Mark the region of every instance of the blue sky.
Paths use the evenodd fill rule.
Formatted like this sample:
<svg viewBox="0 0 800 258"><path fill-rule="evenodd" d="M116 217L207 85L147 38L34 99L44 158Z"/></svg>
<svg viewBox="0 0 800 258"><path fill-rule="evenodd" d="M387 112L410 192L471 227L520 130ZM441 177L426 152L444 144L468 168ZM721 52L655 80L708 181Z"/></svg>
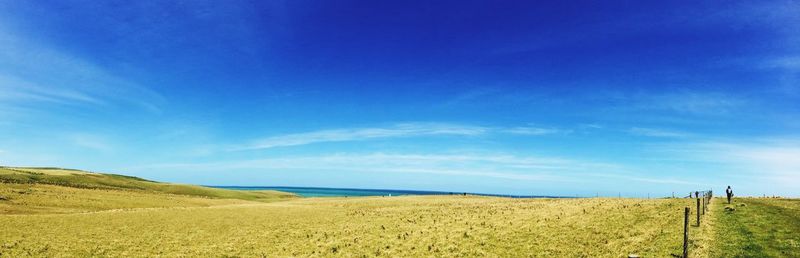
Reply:
<svg viewBox="0 0 800 258"><path fill-rule="evenodd" d="M513 1L329 1L6 1L0 2L0 165L55 166L135 175L162 181L217 185L272 185L408 189L520 194L663 196L732 185L739 194L800 196L800 4L790 1L710 2L650 1L573 2Z"/></svg>

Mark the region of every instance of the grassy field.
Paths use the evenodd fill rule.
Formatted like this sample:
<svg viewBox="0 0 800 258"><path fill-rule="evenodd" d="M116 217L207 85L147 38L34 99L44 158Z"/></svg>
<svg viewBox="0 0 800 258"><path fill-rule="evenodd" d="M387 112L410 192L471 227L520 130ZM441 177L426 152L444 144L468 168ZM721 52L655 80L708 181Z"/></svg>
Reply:
<svg viewBox="0 0 800 258"><path fill-rule="evenodd" d="M127 187L72 187L61 184L4 183L0 186L0 219L0 257L37 256L109 256L113 257L144 256L226 256L230 257L287 256L345 256L349 257L400 256L626 257L634 253L646 257L673 257L681 254L683 207L694 205L694 199L637 199L597 198L575 199L517 199L471 196L423 196L336 198L295 198L279 193L260 193L278 195L271 198L253 198L236 193L208 196ZM720 200L715 200L701 227L690 227L692 257L769 257L797 257L798 201L746 199L733 211L726 211ZM123 176L121 180L135 180L134 185L161 184ZM719 238L730 238L731 242L720 242ZM75 175L66 169L63 176ZM244 196L237 199L219 196Z"/></svg>
<svg viewBox="0 0 800 258"><path fill-rule="evenodd" d="M534 254L550 257L617 257L633 253L662 257L680 253L681 220L680 209L686 200L578 199L512 199L483 197L415 196L409 197L327 198L305 199L284 202L225 205L209 208L167 208L73 214L10 216L0 216L0 224L8 226L0 235L4 242L2 252L12 255L50 255L65 253L80 256L150 256L164 253L176 256L258 256L265 255L324 256L338 254L353 256L425 256L429 255L470 256Z"/></svg>

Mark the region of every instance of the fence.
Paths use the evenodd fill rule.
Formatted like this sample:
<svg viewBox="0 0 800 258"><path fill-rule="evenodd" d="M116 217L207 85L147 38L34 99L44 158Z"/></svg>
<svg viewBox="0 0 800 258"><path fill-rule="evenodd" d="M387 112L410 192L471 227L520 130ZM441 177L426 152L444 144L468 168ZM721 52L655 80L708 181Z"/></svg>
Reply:
<svg viewBox="0 0 800 258"><path fill-rule="evenodd" d="M708 210L708 206L713 198L713 192L710 190L706 191L694 191L694 197L696 200L696 227L701 227L701 216L704 216ZM684 226L683 253L682 257L687 258L688 256L689 225L690 215L690 207L685 207L684 212ZM687 197L688 198L692 198L692 193Z"/></svg>

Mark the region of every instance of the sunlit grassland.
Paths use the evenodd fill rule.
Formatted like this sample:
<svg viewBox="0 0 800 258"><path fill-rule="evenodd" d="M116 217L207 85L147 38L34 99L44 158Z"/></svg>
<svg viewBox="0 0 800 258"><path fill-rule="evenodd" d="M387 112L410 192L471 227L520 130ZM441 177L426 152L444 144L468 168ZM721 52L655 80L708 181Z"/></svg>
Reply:
<svg viewBox="0 0 800 258"><path fill-rule="evenodd" d="M729 205L720 198L715 208L716 229L715 234L715 248L712 248L711 257L800 257L800 199L742 198L736 198L733 204Z"/></svg>
<svg viewBox="0 0 800 258"><path fill-rule="evenodd" d="M210 206L243 203L247 203L247 201L232 199L223 199L201 198L177 195L159 194L146 193L133 191L105 190L85 189L48 185L1 184L0 189L0 214L42 214L87 212L116 209L124 209L158 207L179 207Z"/></svg>
<svg viewBox="0 0 800 258"><path fill-rule="evenodd" d="M519 199L472 196L418 196L339 198L296 198L292 195L275 191L248 192L154 182L134 177L60 169L0 168L0 257L40 256L180 257L261 256L343 256L352 257L395 256L568 257L625 257L629 254L638 254L643 257L671 257L681 255L684 207L692 207L689 245L691 257L800 257L800 200L739 198L726 210L722 199L715 199L699 227L695 226L695 199L572 198L558 199Z"/></svg>
<svg viewBox="0 0 800 258"><path fill-rule="evenodd" d="M643 200L631 199L515 199L465 196L409 196L405 197L324 198L299 199L285 202L259 203L210 207L147 209L74 214L34 215L0 215L0 223L7 229L0 232L3 245L0 251L11 256L21 255L134 256L151 256L160 254L198 256L324 256L344 254L350 256L507 256L531 255L546 257L618 257L632 253L653 257L663 257L681 253L682 208L689 201L681 199Z"/></svg>

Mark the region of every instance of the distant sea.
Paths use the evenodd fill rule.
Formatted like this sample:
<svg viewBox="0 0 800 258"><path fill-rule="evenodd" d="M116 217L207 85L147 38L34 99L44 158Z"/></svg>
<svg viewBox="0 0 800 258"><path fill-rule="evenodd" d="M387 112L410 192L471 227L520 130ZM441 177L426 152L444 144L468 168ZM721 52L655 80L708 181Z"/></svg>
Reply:
<svg viewBox="0 0 800 258"><path fill-rule="evenodd" d="M466 194L462 192L422 191L414 190L371 189L341 188L302 187L265 186L207 186L210 187L237 190L273 190L294 193L302 197L330 197L361 196L393 196L416 195L461 195ZM465 193L470 195L492 196L499 197L522 198L570 198L572 197L550 196L522 195L508 195L496 194L476 193Z"/></svg>

